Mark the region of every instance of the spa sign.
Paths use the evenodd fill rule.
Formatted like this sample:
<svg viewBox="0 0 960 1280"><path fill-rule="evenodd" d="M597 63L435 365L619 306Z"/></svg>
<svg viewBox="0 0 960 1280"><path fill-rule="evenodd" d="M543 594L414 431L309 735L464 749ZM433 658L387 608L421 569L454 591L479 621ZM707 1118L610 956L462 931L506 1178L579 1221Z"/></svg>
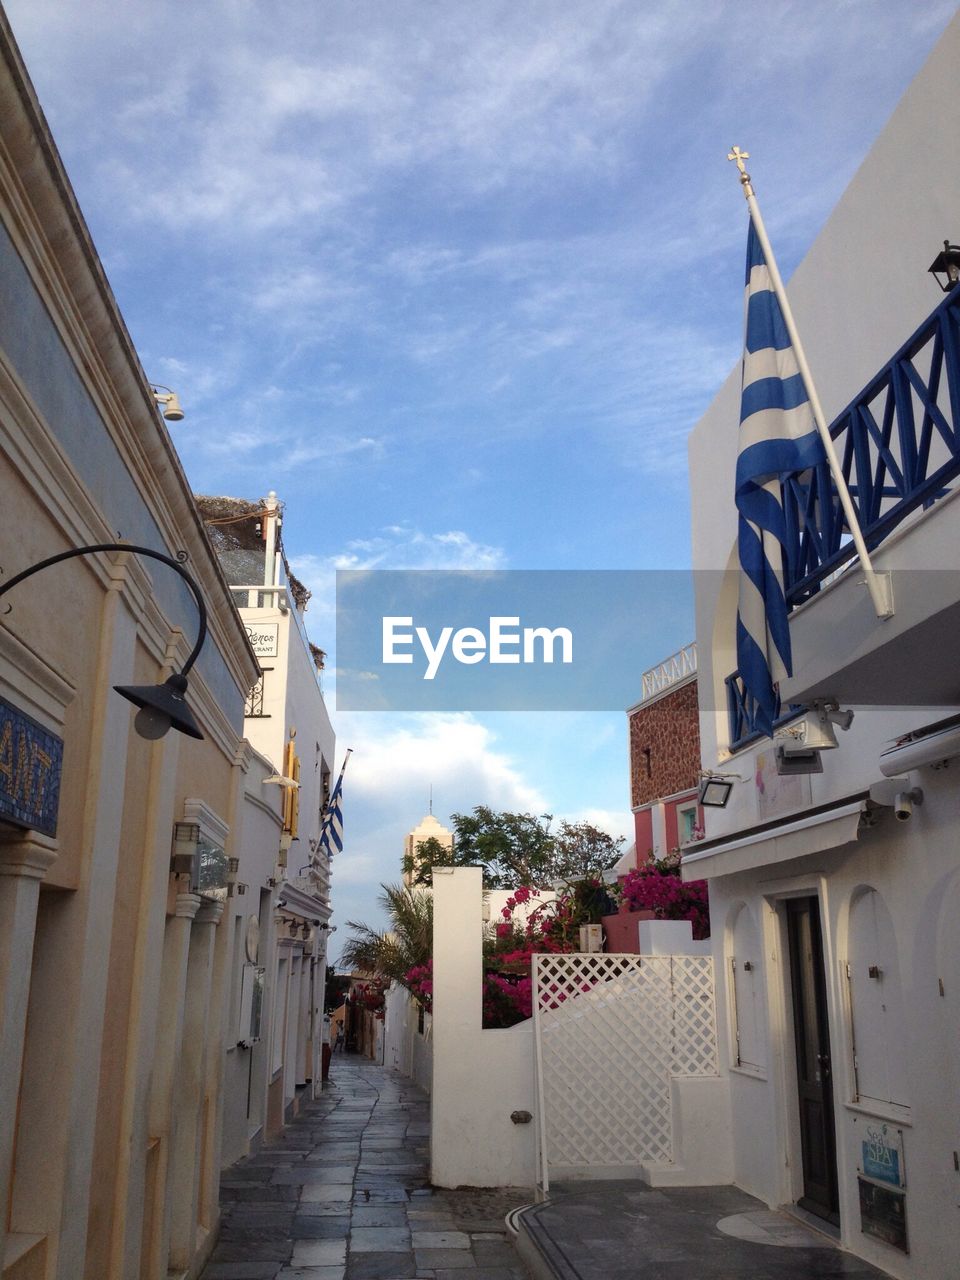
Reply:
<svg viewBox="0 0 960 1280"><path fill-rule="evenodd" d="M52 733L17 708L0 698L0 819L53 836L56 832L62 763L63 741Z"/></svg>

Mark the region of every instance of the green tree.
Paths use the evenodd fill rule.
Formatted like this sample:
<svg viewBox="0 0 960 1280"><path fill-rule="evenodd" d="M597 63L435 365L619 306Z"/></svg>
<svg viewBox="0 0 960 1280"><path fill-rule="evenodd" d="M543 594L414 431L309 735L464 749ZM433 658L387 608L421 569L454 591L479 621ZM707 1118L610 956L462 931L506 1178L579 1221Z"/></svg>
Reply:
<svg viewBox="0 0 960 1280"><path fill-rule="evenodd" d="M447 866L464 865L456 860L455 847L450 848L436 837L431 836L417 844L415 855L405 854L403 861L403 871L405 876L412 876L412 883L416 886L430 886L432 882L431 867L436 866Z"/></svg>
<svg viewBox="0 0 960 1280"><path fill-rule="evenodd" d="M604 831L587 822L571 823L563 821L553 837L553 846L550 862L550 882L564 881L568 883L592 878L601 879L604 872L614 866L621 856L621 849L625 841L624 837L614 838Z"/></svg>
<svg viewBox="0 0 960 1280"><path fill-rule="evenodd" d="M451 818L455 837L455 865L478 865L483 867L484 888L513 888L522 885L532 886L550 883L550 864L554 841L549 829L551 815L537 816L527 813L498 812L482 805L474 808L471 814L454 813Z"/></svg>
<svg viewBox="0 0 960 1280"><path fill-rule="evenodd" d="M390 929L380 931L360 922L348 921L347 926L352 932L342 951L341 966L401 982L410 969L427 963L432 955L433 909L432 893L422 888L397 885L382 885L378 901L389 919Z"/></svg>

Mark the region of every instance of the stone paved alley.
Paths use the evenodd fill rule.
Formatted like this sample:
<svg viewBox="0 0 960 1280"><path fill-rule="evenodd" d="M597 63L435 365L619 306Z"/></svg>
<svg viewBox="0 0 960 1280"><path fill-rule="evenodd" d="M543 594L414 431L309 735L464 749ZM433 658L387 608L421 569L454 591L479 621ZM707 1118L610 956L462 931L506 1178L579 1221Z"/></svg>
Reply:
<svg viewBox="0 0 960 1280"><path fill-rule="evenodd" d="M201 1280L405 1280L417 1276L434 1280L462 1280L466 1268L472 1280L524 1280L525 1271L505 1231L504 1214L529 1200L529 1191L436 1191L429 1186L430 1100L412 1081L362 1060L337 1054L321 1099L307 1103L282 1136L224 1172L221 1184L222 1225L218 1244Z"/></svg>

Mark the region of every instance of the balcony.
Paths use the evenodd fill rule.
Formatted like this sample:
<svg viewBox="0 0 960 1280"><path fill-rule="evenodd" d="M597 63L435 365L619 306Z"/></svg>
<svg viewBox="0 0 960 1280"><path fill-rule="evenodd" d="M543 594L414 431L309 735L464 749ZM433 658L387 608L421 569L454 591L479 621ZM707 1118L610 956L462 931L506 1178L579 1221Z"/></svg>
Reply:
<svg viewBox="0 0 960 1280"><path fill-rule="evenodd" d="M895 616L879 622L872 607L832 477L825 462L811 472L787 478L782 490L788 537L785 556L785 586L790 618L794 673L780 691L785 704L804 705L819 696L835 696L858 705L949 706L960 703L960 677L954 655L960 627L960 417L960 287L952 291L884 367L831 424L830 430L875 569L892 575ZM727 681L731 748L736 749L750 740L748 708L736 694L740 679L735 672Z"/></svg>
<svg viewBox="0 0 960 1280"><path fill-rule="evenodd" d="M755 701L747 691L739 672L733 672L725 681L726 688L729 735L729 751L736 752L765 736L752 728L756 706ZM783 709L778 698L777 714L774 720L774 728L792 719L802 711L802 707L798 705L789 705Z"/></svg>
<svg viewBox="0 0 960 1280"><path fill-rule="evenodd" d="M960 287L950 294L830 427L867 547L874 550L911 516L930 507L949 493L960 472ZM816 594L855 555L832 476L825 462L809 473L789 478L782 489L788 534L785 571L788 606L795 607Z"/></svg>

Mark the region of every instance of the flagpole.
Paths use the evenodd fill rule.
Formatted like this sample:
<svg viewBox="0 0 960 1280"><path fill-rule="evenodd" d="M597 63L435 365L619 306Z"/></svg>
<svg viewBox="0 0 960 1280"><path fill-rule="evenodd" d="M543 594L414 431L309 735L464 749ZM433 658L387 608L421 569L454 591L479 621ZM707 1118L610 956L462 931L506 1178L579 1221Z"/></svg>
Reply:
<svg viewBox="0 0 960 1280"><path fill-rule="evenodd" d="M864 572L866 582L877 617L882 620L894 614L890 573L877 573L871 562L833 441L829 431L772 249L744 161L750 156L735 145L728 155L728 159L736 162L750 215L762 249L773 287L779 303L805 388L847 523Z"/></svg>

